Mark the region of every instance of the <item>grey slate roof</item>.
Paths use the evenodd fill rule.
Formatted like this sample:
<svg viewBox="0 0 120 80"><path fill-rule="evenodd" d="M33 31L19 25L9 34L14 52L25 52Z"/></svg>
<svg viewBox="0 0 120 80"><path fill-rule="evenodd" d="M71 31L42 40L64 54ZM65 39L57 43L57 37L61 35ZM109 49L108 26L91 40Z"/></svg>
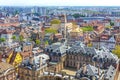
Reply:
<svg viewBox="0 0 120 80"><path fill-rule="evenodd" d="M118 62L118 57L112 53L108 51L101 51L103 50L99 51L99 53L93 57L93 60L96 61L102 61L100 62L109 61L114 63Z"/></svg>
<svg viewBox="0 0 120 80"><path fill-rule="evenodd" d="M56 42L58 43L55 43L47 47L46 48L45 50L47 51L48 48L49 51L59 48L62 44L60 42Z"/></svg>
<svg viewBox="0 0 120 80"><path fill-rule="evenodd" d="M104 78L105 76L105 79L111 80L114 80L115 72L116 74L116 69L111 65L108 70L105 74Z"/></svg>
<svg viewBox="0 0 120 80"><path fill-rule="evenodd" d="M82 74L88 76L94 76L98 77L98 68L96 68L96 67L89 64L87 65L86 66L86 73L82 73L83 69L83 68L84 67L80 68L81 69L77 71L76 74L77 77L81 77L78 75ZM101 75L103 71L100 69L99 68L100 75Z"/></svg>
<svg viewBox="0 0 120 80"><path fill-rule="evenodd" d="M67 52L69 54L78 54L79 52L79 54L92 55L96 55L97 54L97 50L95 48L91 47L86 47L81 43L76 43L75 45L70 48Z"/></svg>
<svg viewBox="0 0 120 80"><path fill-rule="evenodd" d="M70 47L62 43L58 42L56 43L55 43L49 46L45 49L46 51L49 50L48 53L49 51L50 55L57 55L61 56L62 54L66 53L66 50L70 49ZM52 49L52 53L51 51Z"/></svg>
<svg viewBox="0 0 120 80"><path fill-rule="evenodd" d="M39 70L42 66L39 65L41 64L42 65L46 65L47 66L46 60L50 59L49 58L49 56L45 54L41 54L43 53L40 54L36 56L34 54L31 58L32 58L32 62L30 59L30 58L28 58L24 60L23 61L21 65L21 67L29 69L33 69L34 66L34 70Z"/></svg>
<svg viewBox="0 0 120 80"><path fill-rule="evenodd" d="M85 47L85 51L87 54L91 54L96 55L97 53L96 49L92 47Z"/></svg>

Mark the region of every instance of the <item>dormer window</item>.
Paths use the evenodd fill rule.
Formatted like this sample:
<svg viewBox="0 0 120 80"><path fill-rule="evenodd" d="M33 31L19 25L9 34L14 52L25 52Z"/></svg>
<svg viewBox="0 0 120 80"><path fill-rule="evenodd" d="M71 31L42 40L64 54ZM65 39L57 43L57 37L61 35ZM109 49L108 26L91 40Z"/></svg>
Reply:
<svg viewBox="0 0 120 80"><path fill-rule="evenodd" d="M111 72L112 74L114 73L112 72Z"/></svg>
<svg viewBox="0 0 120 80"><path fill-rule="evenodd" d="M100 57L100 55L97 56Z"/></svg>
<svg viewBox="0 0 120 80"><path fill-rule="evenodd" d="M107 55L104 56L107 57Z"/></svg>
<svg viewBox="0 0 120 80"><path fill-rule="evenodd" d="M47 52L49 52L49 49L47 49Z"/></svg>
<svg viewBox="0 0 120 80"><path fill-rule="evenodd" d="M53 50L54 49L51 49L51 53Z"/></svg>
<svg viewBox="0 0 120 80"><path fill-rule="evenodd" d="M112 77L111 75L110 78Z"/></svg>
<svg viewBox="0 0 120 80"><path fill-rule="evenodd" d="M95 70L96 72L98 71L96 70Z"/></svg>

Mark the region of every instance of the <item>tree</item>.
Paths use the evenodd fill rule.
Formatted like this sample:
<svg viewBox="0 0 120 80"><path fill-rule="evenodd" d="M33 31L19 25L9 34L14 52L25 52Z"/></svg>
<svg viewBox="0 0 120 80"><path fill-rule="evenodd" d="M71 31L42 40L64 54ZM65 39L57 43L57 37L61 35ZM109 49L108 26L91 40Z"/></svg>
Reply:
<svg viewBox="0 0 120 80"><path fill-rule="evenodd" d="M40 45L41 41L40 43L40 40L36 39L36 42L35 40L36 45Z"/></svg>
<svg viewBox="0 0 120 80"><path fill-rule="evenodd" d="M112 53L116 54L120 59L120 45L116 45L114 50L112 50Z"/></svg>
<svg viewBox="0 0 120 80"><path fill-rule="evenodd" d="M7 40L4 38L0 38L0 42L5 42Z"/></svg>
<svg viewBox="0 0 120 80"><path fill-rule="evenodd" d="M0 42L3 46L3 43L7 40L4 38L0 38Z"/></svg>
<svg viewBox="0 0 120 80"><path fill-rule="evenodd" d="M110 22L110 25L113 26L114 26L114 22Z"/></svg>
<svg viewBox="0 0 120 80"><path fill-rule="evenodd" d="M49 45L49 43L46 39L45 44L45 45Z"/></svg>
<svg viewBox="0 0 120 80"><path fill-rule="evenodd" d="M79 18L80 16L80 14L76 13L74 14L73 15L74 18Z"/></svg>
<svg viewBox="0 0 120 80"><path fill-rule="evenodd" d="M49 29L45 29L45 33L55 33L53 34L57 33L57 30L52 28L47 28Z"/></svg>
<svg viewBox="0 0 120 80"><path fill-rule="evenodd" d="M22 42L24 38L24 37L20 35L19 37L19 41Z"/></svg>
<svg viewBox="0 0 120 80"><path fill-rule="evenodd" d="M53 19L53 21L52 19L50 23L53 24L60 24L62 22L58 19Z"/></svg>
<svg viewBox="0 0 120 80"><path fill-rule="evenodd" d="M74 19L75 18L84 17L86 16L78 13L77 13L73 14Z"/></svg>
<svg viewBox="0 0 120 80"><path fill-rule="evenodd" d="M16 40L16 36L14 35L13 34L12 39L15 41Z"/></svg>
<svg viewBox="0 0 120 80"><path fill-rule="evenodd" d="M106 26L107 29L111 29L113 27L111 26Z"/></svg>
<svg viewBox="0 0 120 80"><path fill-rule="evenodd" d="M93 31L93 27L91 26L87 26L82 28L83 32L89 31Z"/></svg>

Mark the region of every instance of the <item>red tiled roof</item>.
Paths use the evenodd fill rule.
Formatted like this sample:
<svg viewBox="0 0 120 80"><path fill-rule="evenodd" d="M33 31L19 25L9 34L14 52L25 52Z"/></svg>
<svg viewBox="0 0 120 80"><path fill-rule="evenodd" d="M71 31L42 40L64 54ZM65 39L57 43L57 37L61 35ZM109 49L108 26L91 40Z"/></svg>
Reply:
<svg viewBox="0 0 120 80"><path fill-rule="evenodd" d="M6 27L15 26L19 26L21 24L19 23L0 23L0 26Z"/></svg>
<svg viewBox="0 0 120 80"><path fill-rule="evenodd" d="M0 34L12 34L14 32L10 30L5 30L7 29L3 30L0 30Z"/></svg>
<svg viewBox="0 0 120 80"><path fill-rule="evenodd" d="M26 51L28 52L21 52L22 57L25 57L23 58L28 57L33 53L30 51Z"/></svg>
<svg viewBox="0 0 120 80"><path fill-rule="evenodd" d="M109 35L102 35L100 38L103 40L108 40L109 39Z"/></svg>
<svg viewBox="0 0 120 80"><path fill-rule="evenodd" d="M117 19L114 21L119 22L120 22L120 19Z"/></svg>

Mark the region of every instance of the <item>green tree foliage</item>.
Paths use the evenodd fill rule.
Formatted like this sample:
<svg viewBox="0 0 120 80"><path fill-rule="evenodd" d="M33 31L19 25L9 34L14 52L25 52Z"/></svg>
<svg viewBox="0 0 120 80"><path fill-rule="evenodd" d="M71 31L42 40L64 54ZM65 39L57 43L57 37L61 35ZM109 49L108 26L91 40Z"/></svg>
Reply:
<svg viewBox="0 0 120 80"><path fill-rule="evenodd" d="M58 19L53 19L53 21L52 19L50 23L53 24L60 24L62 22Z"/></svg>
<svg viewBox="0 0 120 80"><path fill-rule="evenodd" d="M93 31L93 27L91 26L87 26L82 28L83 32L89 31Z"/></svg>
<svg viewBox="0 0 120 80"><path fill-rule="evenodd" d="M0 38L0 42L5 42L7 40L4 38Z"/></svg>
<svg viewBox="0 0 120 80"><path fill-rule="evenodd" d="M57 33L57 30L52 28L47 28L49 29L45 29L45 33Z"/></svg>
<svg viewBox="0 0 120 80"><path fill-rule="evenodd" d="M117 45L113 51L111 52L115 54L120 58L120 45Z"/></svg>
<svg viewBox="0 0 120 80"><path fill-rule="evenodd" d="M36 39L38 40L35 41L36 45L40 45L41 41L40 43L40 40Z"/></svg>
<svg viewBox="0 0 120 80"><path fill-rule="evenodd" d="M46 45L50 44L49 43L46 39L45 44Z"/></svg>
<svg viewBox="0 0 120 80"><path fill-rule="evenodd" d="M107 29L111 29L113 27L111 26L106 26Z"/></svg>
<svg viewBox="0 0 120 80"><path fill-rule="evenodd" d="M77 13L73 14L74 19L75 18L84 17L86 16L78 13Z"/></svg>
<svg viewBox="0 0 120 80"><path fill-rule="evenodd" d="M110 22L110 25L113 26L114 26L114 22Z"/></svg>
<svg viewBox="0 0 120 80"><path fill-rule="evenodd" d="M13 40L16 40L16 36L14 34L12 37Z"/></svg>
<svg viewBox="0 0 120 80"><path fill-rule="evenodd" d="M19 37L19 41L22 42L24 39L24 37L20 35Z"/></svg>

